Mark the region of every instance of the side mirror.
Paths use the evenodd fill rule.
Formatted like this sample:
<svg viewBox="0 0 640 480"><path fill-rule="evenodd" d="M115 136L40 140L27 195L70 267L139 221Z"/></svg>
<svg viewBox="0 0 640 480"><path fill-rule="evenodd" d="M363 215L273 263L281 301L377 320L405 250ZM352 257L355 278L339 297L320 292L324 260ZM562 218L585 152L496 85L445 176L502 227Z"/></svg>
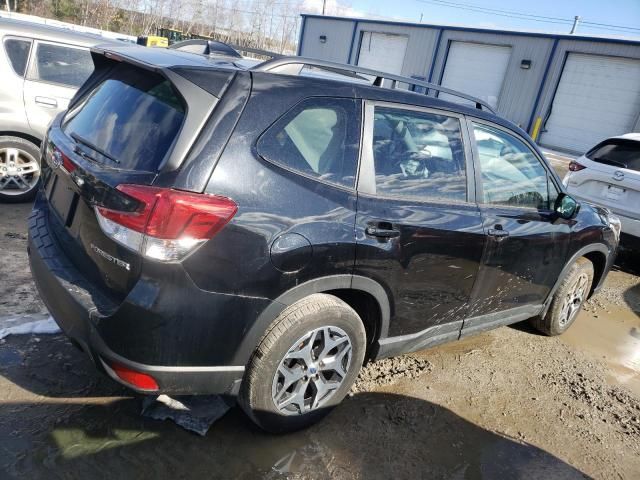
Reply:
<svg viewBox="0 0 640 480"><path fill-rule="evenodd" d="M575 199L568 195L564 193L560 193L555 203L554 211L562 218L565 219L571 219L575 217L579 211L580 205Z"/></svg>

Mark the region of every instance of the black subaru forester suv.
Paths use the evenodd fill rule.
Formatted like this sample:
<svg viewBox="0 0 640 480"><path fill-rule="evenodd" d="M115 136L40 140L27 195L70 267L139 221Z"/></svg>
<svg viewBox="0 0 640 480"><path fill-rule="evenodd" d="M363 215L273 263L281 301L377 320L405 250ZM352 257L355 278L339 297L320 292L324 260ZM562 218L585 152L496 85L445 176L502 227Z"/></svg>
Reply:
<svg viewBox="0 0 640 480"><path fill-rule="evenodd" d="M29 221L30 264L43 300L62 329L107 375L137 391L147 393L232 395L255 422L269 431L288 431L311 424L346 396L364 362L417 350L529 318L544 334L558 335L570 326L585 299L600 287L614 260L620 224L608 211L577 203L565 193L561 183L526 133L493 113L477 99L464 106L398 87L403 82L439 90L445 89L390 75L368 77L365 70L300 58L276 59L250 68L234 60L165 50L126 46L92 52L96 70L72 101L68 111L54 119L42 148L44 180Z"/></svg>

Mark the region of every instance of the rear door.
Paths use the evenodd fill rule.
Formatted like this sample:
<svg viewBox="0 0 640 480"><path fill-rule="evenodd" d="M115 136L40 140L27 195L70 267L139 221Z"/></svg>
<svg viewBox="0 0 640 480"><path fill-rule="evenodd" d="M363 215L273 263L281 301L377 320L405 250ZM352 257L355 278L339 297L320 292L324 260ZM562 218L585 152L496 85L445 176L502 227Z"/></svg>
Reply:
<svg viewBox="0 0 640 480"><path fill-rule="evenodd" d="M432 328L434 333L451 335L456 339L468 308L468 304L482 254L484 239L480 214L474 200L471 157L462 117L449 112L381 102L366 102L362 160L358 188L358 209L356 219L357 244L355 273L375 279L386 288L393 302L389 336L413 334Z"/></svg>
<svg viewBox="0 0 640 480"><path fill-rule="evenodd" d="M19 37L6 36L2 38L3 47L0 53L0 74L2 77L2 88L0 88L0 121L7 126L14 124L25 126L27 122L24 106L23 91L24 79L27 67L32 44L32 40L27 38Z"/></svg>
<svg viewBox="0 0 640 480"><path fill-rule="evenodd" d="M90 51L86 48L51 42L36 40L34 46L24 85L24 102L30 127L37 132L44 133L47 127L57 113L67 108L71 99L77 90L87 79L93 71L93 64Z"/></svg>
<svg viewBox="0 0 640 480"><path fill-rule="evenodd" d="M139 275L142 261L140 253L124 245L133 245L140 235L98 215L95 207L103 207L125 215L138 211L141 205L120 190L122 185L149 185L153 182L164 159L169 155L186 117L186 104L169 80L159 74L121 63L113 67L106 78L99 83L62 118L58 118L52 124L45 151L47 162L44 178L44 191L49 203L50 227L58 239L61 247L80 271L114 297L123 299Z"/></svg>
<svg viewBox="0 0 640 480"><path fill-rule="evenodd" d="M525 314L534 307L542 305L566 263L572 222L560 218L553 210L559 191L556 181L546 164L524 138L509 130L488 122L473 119L470 123L470 129L474 139L474 153L478 178L477 195L487 236L487 242L475 292L472 317L482 317L473 322L465 323L465 330L470 332L477 328L482 329L481 322L497 320L481 316L510 310L514 314Z"/></svg>

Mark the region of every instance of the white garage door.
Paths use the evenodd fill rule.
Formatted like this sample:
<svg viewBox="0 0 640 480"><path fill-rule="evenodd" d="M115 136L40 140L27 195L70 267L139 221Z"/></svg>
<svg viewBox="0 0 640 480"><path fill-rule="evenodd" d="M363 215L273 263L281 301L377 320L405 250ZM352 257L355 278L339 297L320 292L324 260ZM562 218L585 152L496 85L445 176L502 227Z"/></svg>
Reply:
<svg viewBox="0 0 640 480"><path fill-rule="evenodd" d="M363 32L358 61L358 65L367 68L382 72L397 74L401 74L408 40L407 36L372 32Z"/></svg>
<svg viewBox="0 0 640 480"><path fill-rule="evenodd" d="M453 41L450 46L441 85L450 88L475 96L488 102L491 106L496 107L498 103L500 93L511 54L511 47ZM440 93L439 98L457 102L462 102L456 97Z"/></svg>
<svg viewBox="0 0 640 480"><path fill-rule="evenodd" d="M553 103L551 113L545 125L546 132L542 134L539 142L547 146L571 150L582 153L600 141L608 137L630 132L640 112L640 60L594 55L571 53L567 58Z"/></svg>

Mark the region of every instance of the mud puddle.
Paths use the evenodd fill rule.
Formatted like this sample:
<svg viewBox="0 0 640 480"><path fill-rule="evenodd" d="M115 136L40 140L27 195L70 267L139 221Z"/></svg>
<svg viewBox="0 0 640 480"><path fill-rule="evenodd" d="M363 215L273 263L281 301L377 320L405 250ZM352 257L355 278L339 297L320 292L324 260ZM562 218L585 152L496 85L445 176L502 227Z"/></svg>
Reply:
<svg viewBox="0 0 640 480"><path fill-rule="evenodd" d="M559 338L567 344L580 350L591 353L608 365L609 369L609 379L611 383L623 385L640 398L640 317L635 312L618 307L610 308L606 319L589 312L581 312L572 326Z"/></svg>

